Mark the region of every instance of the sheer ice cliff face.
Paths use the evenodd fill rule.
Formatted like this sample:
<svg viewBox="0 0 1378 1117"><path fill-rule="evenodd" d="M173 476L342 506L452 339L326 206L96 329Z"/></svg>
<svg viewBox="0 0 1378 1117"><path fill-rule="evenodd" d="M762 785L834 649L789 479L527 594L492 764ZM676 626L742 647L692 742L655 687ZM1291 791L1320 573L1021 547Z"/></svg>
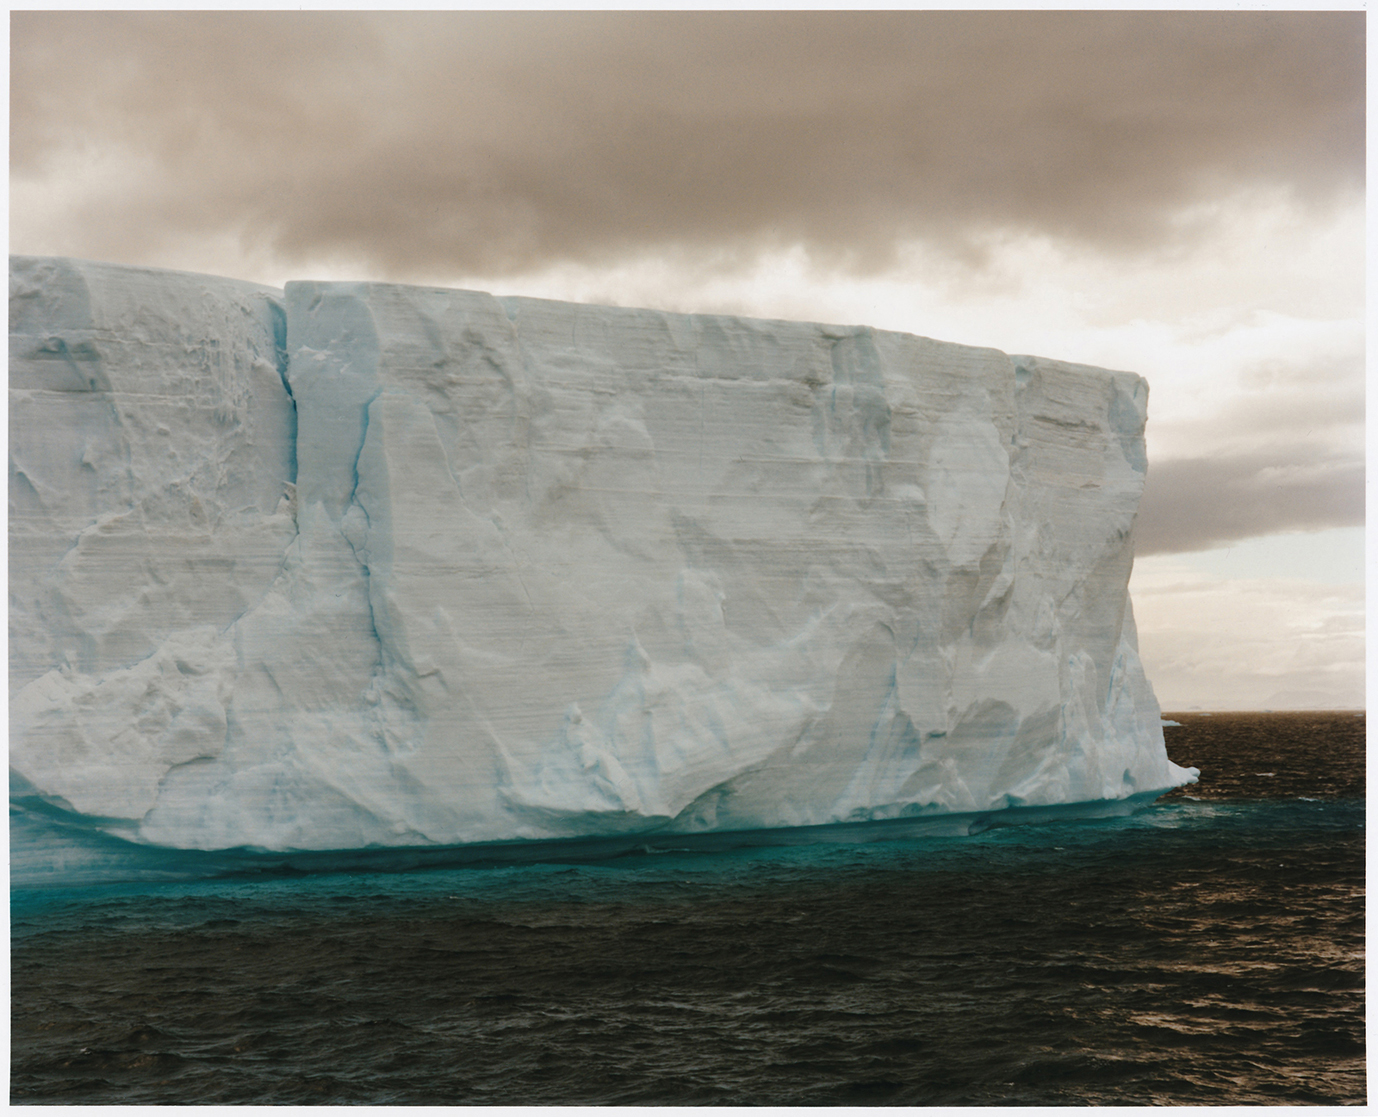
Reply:
<svg viewBox="0 0 1378 1117"><path fill-rule="evenodd" d="M379 284L289 283L285 293L230 280L66 260L11 258L10 424L11 786L140 842L187 848L340 849L670 831L736 830L1136 799L1194 778L1166 758L1157 703L1140 665L1128 595L1132 524L1143 481L1146 386L1140 377L863 328L667 314Z"/></svg>

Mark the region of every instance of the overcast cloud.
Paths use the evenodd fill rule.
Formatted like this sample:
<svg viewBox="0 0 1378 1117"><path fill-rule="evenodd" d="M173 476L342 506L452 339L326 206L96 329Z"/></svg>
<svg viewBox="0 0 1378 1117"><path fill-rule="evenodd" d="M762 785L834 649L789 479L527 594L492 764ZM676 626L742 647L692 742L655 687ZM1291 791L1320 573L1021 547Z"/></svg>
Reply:
<svg viewBox="0 0 1378 1117"><path fill-rule="evenodd" d="M70 217L102 256L121 257L147 240L229 232L258 239L291 260L346 253L385 277L439 268L504 275L565 259L602 261L640 250L672 247L738 254L759 247L799 244L852 269L888 265L896 242L918 236L979 258L981 235L1014 228L1129 250L1194 235L1190 206L1247 186L1279 185L1306 205L1323 207L1362 188L1364 151L1363 14L938 12L388 14L19 12L12 16L12 173L30 177L76 146L93 141L124 162L130 181L116 196L94 190Z"/></svg>
<svg viewBox="0 0 1378 1117"><path fill-rule="evenodd" d="M1223 546L1233 541L1276 532L1316 530L1364 523L1364 464L1362 456L1302 452L1281 455L1256 454L1222 459L1201 458L1173 460L1151 464L1135 527L1136 554L1203 550Z"/></svg>

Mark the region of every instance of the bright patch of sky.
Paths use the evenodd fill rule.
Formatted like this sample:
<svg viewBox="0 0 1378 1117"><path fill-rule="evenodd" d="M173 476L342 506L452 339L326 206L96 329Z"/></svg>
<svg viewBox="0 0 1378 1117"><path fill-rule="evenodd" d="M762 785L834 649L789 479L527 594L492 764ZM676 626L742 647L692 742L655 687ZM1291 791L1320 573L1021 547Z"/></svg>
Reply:
<svg viewBox="0 0 1378 1117"><path fill-rule="evenodd" d="M1130 585L1144 667L1164 710L1362 708L1365 704L1364 652L1365 644L1364 528L1347 528L1251 539L1226 548L1187 554L1156 555L1137 559Z"/></svg>
<svg viewBox="0 0 1378 1117"><path fill-rule="evenodd" d="M1329 584L1363 585L1365 570L1365 528L1351 527L1315 532L1298 532L1238 541L1227 547L1191 553L1141 557L1136 562L1136 574L1166 566L1220 578L1297 579Z"/></svg>

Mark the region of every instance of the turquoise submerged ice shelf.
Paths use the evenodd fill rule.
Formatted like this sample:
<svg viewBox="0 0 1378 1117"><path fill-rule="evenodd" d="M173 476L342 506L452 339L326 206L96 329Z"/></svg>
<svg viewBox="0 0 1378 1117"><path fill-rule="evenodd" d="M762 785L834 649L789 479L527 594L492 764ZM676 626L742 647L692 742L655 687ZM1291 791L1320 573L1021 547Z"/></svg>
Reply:
<svg viewBox="0 0 1378 1117"><path fill-rule="evenodd" d="M383 284L290 282L284 292L225 279L60 259L11 257L10 411L11 797L89 831L176 850L314 851L748 831L1055 807L1133 805L1195 777L1166 758L1157 703L1140 664L1128 594L1133 522L1144 478L1145 382L1137 376L865 328L661 313Z"/></svg>

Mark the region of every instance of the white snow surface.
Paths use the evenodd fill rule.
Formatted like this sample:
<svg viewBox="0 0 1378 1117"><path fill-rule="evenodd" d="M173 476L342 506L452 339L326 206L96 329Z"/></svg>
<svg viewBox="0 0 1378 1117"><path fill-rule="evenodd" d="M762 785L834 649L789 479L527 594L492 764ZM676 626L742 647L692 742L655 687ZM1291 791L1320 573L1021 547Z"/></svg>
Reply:
<svg viewBox="0 0 1378 1117"><path fill-rule="evenodd" d="M866 328L652 312L383 284L290 282L284 292L226 279L61 259L12 257L10 371L11 784L141 842L188 848L349 849L667 831L741 830L1126 799L1195 779L1166 758L1158 705L1140 663L1128 593L1134 517L1144 478L1145 382L1138 376Z"/></svg>

